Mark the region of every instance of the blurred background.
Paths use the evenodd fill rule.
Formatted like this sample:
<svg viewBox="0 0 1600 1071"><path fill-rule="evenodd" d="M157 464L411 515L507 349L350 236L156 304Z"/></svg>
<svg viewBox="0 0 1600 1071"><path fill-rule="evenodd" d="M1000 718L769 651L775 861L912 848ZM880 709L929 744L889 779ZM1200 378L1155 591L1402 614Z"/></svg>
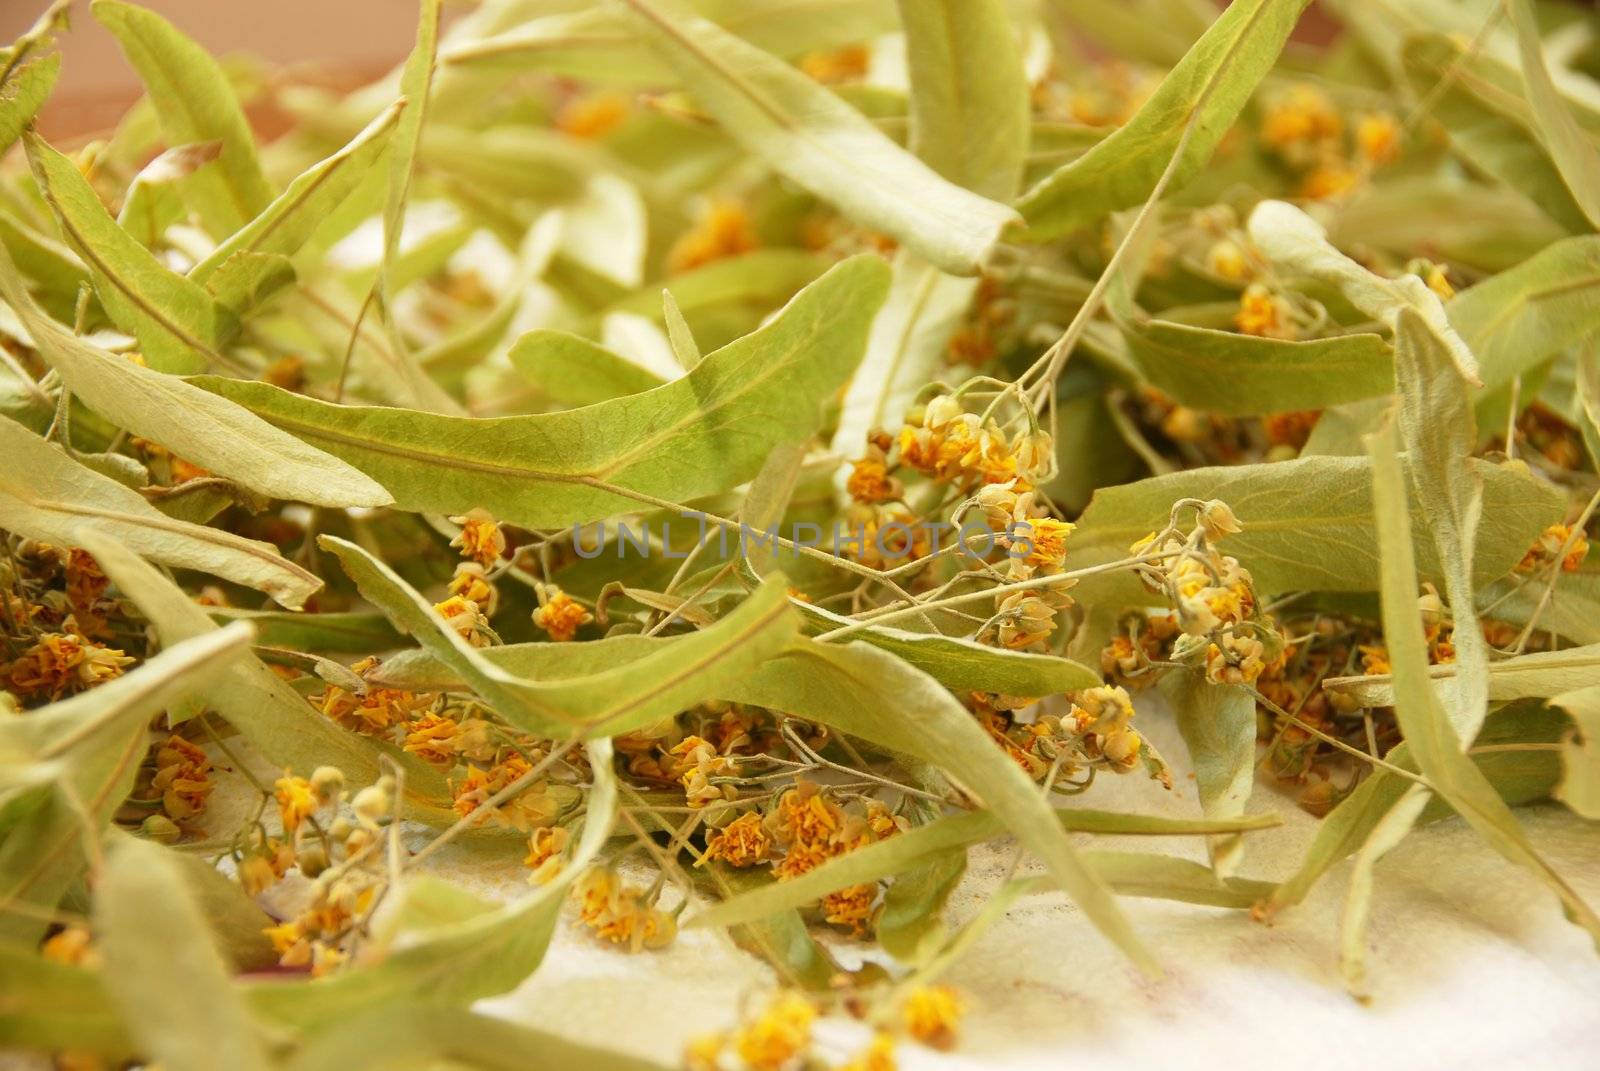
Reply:
<svg viewBox="0 0 1600 1071"><path fill-rule="evenodd" d="M334 87L353 87L374 78L402 60L414 41L417 0L141 0L143 5L161 13L217 56L254 56L287 67L286 74ZM71 29L57 41L64 60L61 78L38 123L47 137L70 137L104 130L116 121L140 92L138 80L122 56L113 37L88 14L89 0L74 0ZM9 41L25 31L46 8L49 0L0 0L0 41ZM1326 41L1332 25L1312 5L1295 36L1306 41ZM446 0L445 19L473 7L473 0ZM273 116L254 115L254 119L273 133Z"/></svg>
<svg viewBox="0 0 1600 1071"><path fill-rule="evenodd" d="M353 86L376 76L404 58L414 40L417 9L413 0L138 0L143 5L163 15L217 55L247 54L296 68L320 82ZM62 136L98 130L116 121L139 91L139 81L112 37L88 12L88 0L73 3L71 30L57 38L63 62L61 79L39 122L45 136ZM26 30L48 6L48 0L0 0L0 41L10 41Z"/></svg>

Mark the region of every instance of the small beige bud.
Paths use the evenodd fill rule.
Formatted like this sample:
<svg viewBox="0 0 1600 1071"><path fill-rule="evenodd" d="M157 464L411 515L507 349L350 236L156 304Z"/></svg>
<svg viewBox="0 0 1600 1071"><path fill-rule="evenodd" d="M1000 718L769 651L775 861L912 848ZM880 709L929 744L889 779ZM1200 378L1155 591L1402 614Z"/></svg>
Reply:
<svg viewBox="0 0 1600 1071"><path fill-rule="evenodd" d="M296 865L307 878L315 878L327 869L329 862L326 852L320 843L313 840L303 844L296 854Z"/></svg>
<svg viewBox="0 0 1600 1071"><path fill-rule="evenodd" d="M1213 499L1204 503L1199 512L1199 522L1207 537L1213 541L1220 540L1226 535L1242 531L1242 527L1230 507L1221 500Z"/></svg>
<svg viewBox="0 0 1600 1071"><path fill-rule="evenodd" d="M319 801L323 804L335 802L340 798L345 784L345 778L343 772L335 766L319 766L314 770L310 779L311 786Z"/></svg>
<svg viewBox="0 0 1600 1071"><path fill-rule="evenodd" d="M170 843L176 841L182 834L180 827L165 815L153 814L144 819L140 827L140 834L145 838L164 843Z"/></svg>
<svg viewBox="0 0 1600 1071"><path fill-rule="evenodd" d="M352 808L358 817L365 824L374 825L389 814L392 806L391 793L385 789L381 782L357 792L352 802Z"/></svg>

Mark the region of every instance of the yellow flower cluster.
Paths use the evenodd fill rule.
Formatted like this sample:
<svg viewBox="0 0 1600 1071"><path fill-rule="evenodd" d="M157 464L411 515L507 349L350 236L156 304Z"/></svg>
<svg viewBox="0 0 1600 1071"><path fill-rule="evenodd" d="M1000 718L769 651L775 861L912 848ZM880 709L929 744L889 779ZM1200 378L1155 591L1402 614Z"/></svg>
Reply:
<svg viewBox="0 0 1600 1071"><path fill-rule="evenodd" d="M953 1047L957 1039L957 1029L961 1018L965 1011L965 1003L955 990L946 985L925 985L912 990L906 997L902 1007L902 1016L906 1030L917 1041L935 1048L948 1049Z"/></svg>
<svg viewBox="0 0 1600 1071"><path fill-rule="evenodd" d="M1126 623L1127 631L1119 632L1101 652L1101 668L1104 676L1115 683L1134 690L1140 690L1154 683L1156 678L1150 671L1150 661L1164 657L1172 641L1181 632L1174 614L1169 613L1135 614Z"/></svg>
<svg viewBox="0 0 1600 1071"><path fill-rule="evenodd" d="M433 606L434 611L444 618L445 622L471 646L480 648L489 646L497 639L488 620L479 604L460 595L452 595Z"/></svg>
<svg viewBox="0 0 1600 1071"><path fill-rule="evenodd" d="M321 713L347 729L370 735L382 734L396 725L410 720L420 711L432 705L436 696L369 685L364 692L352 692L330 683L322 692L311 699ZM366 657L349 667L357 677L363 677L379 666L377 657Z"/></svg>
<svg viewBox="0 0 1600 1071"><path fill-rule="evenodd" d="M611 91L597 91L573 98L564 104L556 115L555 122L557 129L570 136L585 140L599 140L622 126L629 116L631 100L623 93Z"/></svg>
<svg viewBox="0 0 1600 1071"><path fill-rule="evenodd" d="M996 544L1006 548L1005 570L1008 580L1019 581L1054 575L1063 571L1069 538L1075 527L1072 523L1043 515L1035 502L1035 494L1021 478L981 487L971 501L981 513L987 525L998 533ZM1008 592L998 597L993 621L999 646L1017 650L1045 650L1060 611L1071 607L1074 601L1067 593L1076 581L1065 580L1031 589Z"/></svg>
<svg viewBox="0 0 1600 1071"><path fill-rule="evenodd" d="M898 1071L898 1061L895 1054L895 1042L892 1035L879 1032L867 1046L843 1064L839 1065L836 1071Z"/></svg>
<svg viewBox="0 0 1600 1071"><path fill-rule="evenodd" d="M1065 116L1077 123L1095 127L1115 127L1123 125L1135 114L1159 84L1159 79L1149 70L1132 66L1122 60L1112 59L1095 63L1087 69L1081 83L1070 91L1065 100ZM1055 82L1041 82L1037 93L1050 93ZM1047 99L1041 102L1048 112L1060 110Z"/></svg>
<svg viewBox="0 0 1600 1071"><path fill-rule="evenodd" d="M528 759L518 752L509 750L486 769L469 763L463 778L450 780L454 809L462 818L478 814L477 825L491 818L496 825L526 832L553 824L573 798L574 790L567 786L535 781L510 799L491 808L487 806L488 801L531 772L532 767Z"/></svg>
<svg viewBox="0 0 1600 1071"><path fill-rule="evenodd" d="M724 1052L732 1052L747 1071L787 1071L798 1066L811 1049L813 1024L819 1015L816 1006L804 996L795 992L783 991L775 995L748 1021L730 1032L713 1034L692 1041L684 1054L684 1065L691 1071L720 1071L725 1065L720 1061Z"/></svg>
<svg viewBox="0 0 1600 1071"><path fill-rule="evenodd" d="M67 631L41 634L33 644L21 652L3 671L8 690L22 700L43 697L53 702L68 694L74 694L119 676L135 661L121 650L108 648L87 638L76 630L76 623L70 616L63 626Z"/></svg>
<svg viewBox="0 0 1600 1071"><path fill-rule="evenodd" d="M381 851L380 823L394 815L395 780L386 774L347 801L355 821L336 813L346 799L344 774L335 767L319 767L309 779L287 773L274 784L281 823L294 848L257 831L256 840L238 861L238 881L253 896L274 884L293 866L311 881L310 897L297 913L264 930L284 967L306 968L319 977L347 963L350 938L364 931L387 879ZM327 807L332 819L306 834L316 814Z"/></svg>
<svg viewBox="0 0 1600 1071"><path fill-rule="evenodd" d="M1031 483L1042 479L1048 472L1054 456L1049 436L1039 431L1024 431L1011 438L992 418L987 420L966 411L957 397L942 395L931 400L901 428L897 441L900 463L932 479L965 488L1019 479Z"/></svg>
<svg viewBox="0 0 1600 1071"><path fill-rule="evenodd" d="M1321 416L1321 410L1299 410L1270 414L1262 418L1263 429L1269 442L1274 446L1285 447L1298 451L1304 447Z"/></svg>
<svg viewBox="0 0 1600 1071"><path fill-rule="evenodd" d="M163 811L174 821L182 822L199 813L216 786L211 779L212 763L205 751L177 734L172 734L156 750L156 770L151 782L152 789L161 795Z"/></svg>
<svg viewBox="0 0 1600 1071"><path fill-rule="evenodd" d="M760 838L746 824L736 834L747 841L750 850L743 858L771 851L769 840L783 847L784 853L772 869L779 880L796 877L835 857L901 831L906 823L877 801L868 801L863 813L850 812L829 798L818 783L799 778L779 799L777 807L766 817ZM878 900L880 885L876 881L850 886L827 894L819 904L823 919L831 924L848 928L855 937L864 935ZM733 852L738 842L729 840L723 850Z"/></svg>
<svg viewBox="0 0 1600 1071"><path fill-rule="evenodd" d="M457 565L448 588L448 595L465 599L477 604L486 617L492 617L498 608L499 591L489 578L485 567L474 561L465 561Z"/></svg>
<svg viewBox="0 0 1600 1071"><path fill-rule="evenodd" d="M315 815L323 803L309 780L286 771L284 776L274 781L274 794L282 827L285 832L292 835L297 833L304 822Z"/></svg>
<svg viewBox="0 0 1600 1071"><path fill-rule="evenodd" d="M45 940L40 947L40 955L49 961L98 970L102 958L90 930L86 927L78 925L68 925Z"/></svg>
<svg viewBox="0 0 1600 1071"><path fill-rule="evenodd" d="M365 920L375 902L381 883L365 871L357 869L337 874L330 872L314 882L311 901L299 915L264 930L279 956L279 965L286 967L309 967L313 976L320 977L343 965L348 955L341 946L344 938Z"/></svg>
<svg viewBox="0 0 1600 1071"><path fill-rule="evenodd" d="M1219 500L1211 500L1197 505L1199 528L1187 539L1169 536L1158 545L1154 534L1137 542L1129 549L1133 555L1161 554L1161 560L1140 565L1136 570L1150 591L1163 594L1176 611L1176 620L1184 635L1174 643L1173 656L1176 661L1203 663L1208 679L1218 683L1252 684L1281 652L1268 649L1265 639L1277 640L1269 624L1260 620L1251 576L1234 557L1219 553L1211 543L1241 529L1230 508Z"/></svg>
<svg viewBox="0 0 1600 1071"><path fill-rule="evenodd" d="M1548 527L1515 567L1517 572L1531 572L1558 562L1561 570L1567 572L1575 572L1581 567L1589 552L1589 543L1581 530L1575 537L1571 527L1564 524L1556 524Z"/></svg>
<svg viewBox="0 0 1600 1071"><path fill-rule="evenodd" d="M835 50L811 52L802 56L799 62L800 69L814 80L829 85L858 81L867 74L871 52L864 46L852 45Z"/></svg>
<svg viewBox="0 0 1600 1071"><path fill-rule="evenodd" d="M684 789L687 804L693 808L701 808L708 804L736 798L738 789L732 784L714 784L712 778L733 776L738 771L735 758L720 754L715 746L697 735L689 735L669 750L668 756L676 761L673 767L678 782Z"/></svg>
<svg viewBox="0 0 1600 1071"><path fill-rule="evenodd" d="M592 613L585 607L556 586L541 584L538 589L541 604L533 615L534 624L548 633L554 642L566 642L573 639L578 629L594 620Z"/></svg>
<svg viewBox="0 0 1600 1071"><path fill-rule="evenodd" d="M671 275L755 250L760 244L752 221L745 207L737 201L719 200L710 204L690 228L673 243L667 254L667 270Z"/></svg>
<svg viewBox="0 0 1600 1071"><path fill-rule="evenodd" d="M998 279L986 274L981 278L976 292L961 325L953 332L946 348L947 364L979 368L994 360L1005 350L1013 346L1020 332L1015 328L1019 301L1005 293Z"/></svg>
<svg viewBox="0 0 1600 1071"><path fill-rule="evenodd" d="M1074 693L1069 717L1089 748L1091 757L1097 752L1116 772L1128 772L1135 768L1141 755L1144 740L1131 725L1134 714L1131 698L1126 690L1118 686L1103 686Z"/></svg>
<svg viewBox="0 0 1600 1071"><path fill-rule="evenodd" d="M459 533L451 540L450 546L459 549L463 557L476 562L484 568L492 567L500 561L507 548L507 540L501 528L486 510L474 509L464 515L450 517L451 521L461 526Z"/></svg>
<svg viewBox="0 0 1600 1071"><path fill-rule="evenodd" d="M1269 101L1262 114L1259 135L1262 146L1280 158L1293 171L1301 176L1300 195L1314 201L1339 197L1353 190L1371 170L1395 162L1401 154L1402 127L1394 116L1383 112L1358 113L1353 124L1348 124L1330 97L1317 87L1302 83L1288 87Z"/></svg>
<svg viewBox="0 0 1600 1071"><path fill-rule="evenodd" d="M1296 330L1291 318L1291 310L1287 301L1283 298L1274 294L1262 284L1256 283L1246 288L1241 295L1239 308L1234 317L1234 325L1240 333L1260 337L1283 339L1292 339L1296 337Z"/></svg>
<svg viewBox="0 0 1600 1071"><path fill-rule="evenodd" d="M490 724L481 718L471 717L454 718L449 712L440 713L426 712L404 725L403 749L436 766L449 767L461 759L491 762L498 748L492 737Z"/></svg>
<svg viewBox="0 0 1600 1071"><path fill-rule="evenodd" d="M720 860L736 868L746 868L769 860L773 846L773 839L763 825L760 814L750 810L722 828L707 834L706 849L701 862Z"/></svg>
<svg viewBox="0 0 1600 1071"><path fill-rule="evenodd" d="M786 851L774 868L779 879L791 878L807 872L830 859L871 842L872 832L865 817L850 814L826 796L818 782L798 778L793 787L785 791L767 821L767 830Z"/></svg>
<svg viewBox="0 0 1600 1071"><path fill-rule="evenodd" d="M585 873L575 885L574 895L579 902L579 919L601 939L637 952L643 949L660 949L670 944L676 935L676 919L670 914L642 902L642 892L627 885L615 872L605 868L594 868Z"/></svg>
<svg viewBox="0 0 1600 1071"><path fill-rule="evenodd" d="M535 828L530 834L528 851L523 863L532 871L529 881L538 884L545 884L560 873L563 863L562 856L570 840L569 829L561 826Z"/></svg>
<svg viewBox="0 0 1600 1071"><path fill-rule="evenodd" d="M693 1039L685 1050L683 1062L688 1071L730 1071L734 1066L746 1071L787 1071L826 1066L814 1048L814 1027L822 1011L817 1002L795 991L778 991L733 1029ZM871 1012L852 997L843 1005L852 1015L872 1021L878 1026L870 1042L845 1062L832 1065L836 1071L896 1071L898 1064L895 1051L897 1036L907 1036L924 1045L942 1050L954 1048L967 1002L949 985L918 985L899 998L882 1000Z"/></svg>
<svg viewBox="0 0 1600 1071"><path fill-rule="evenodd" d="M846 489L854 501L868 506L898 499L903 495L903 486L889 472L887 456L883 448L874 443L869 443L867 454L853 462L850 474L847 479Z"/></svg>

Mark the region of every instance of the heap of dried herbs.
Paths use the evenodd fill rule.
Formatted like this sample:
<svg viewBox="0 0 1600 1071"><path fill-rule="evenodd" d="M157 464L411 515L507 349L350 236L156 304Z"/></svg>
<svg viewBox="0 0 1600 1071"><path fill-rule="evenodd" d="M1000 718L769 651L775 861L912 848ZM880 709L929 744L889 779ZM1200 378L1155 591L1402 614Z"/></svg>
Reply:
<svg viewBox="0 0 1600 1071"><path fill-rule="evenodd" d="M656 1066L472 1011L537 970L556 926L580 927L621 955L666 947L684 927L725 927L777 980L684 1057L696 1069L893 1068L900 1046L956 1044L964 998L938 977L1024 891L1060 890L1100 934L1146 972L1160 971L1162 934L1133 931L1117 895L1168 897L1272 919L1353 856L1341 944L1346 980L1359 993L1373 863L1420 823L1455 816L1547 884L1572 923L1600 937L1600 917L1541 857L1511 808L1550 797L1600 819L1600 574L1585 557L1600 485L1600 25L1586 7L1528 0L1340 0L1331 44L1294 39L1301 0L551 0L480 0L441 31L440 0L423 0L415 50L398 72L345 95L208 53L157 14L117 0L84 11L118 39L146 92L112 131L53 144L32 128L60 71L58 3L0 61L0 743L0 1044L54 1054L62 1067L238 1068ZM1030 866L960 928L939 917L974 845L994 840ZM1201 807L1189 820L1095 809L1096 781L1193 778ZM1249 834L1297 803L1324 818L1303 860L1252 860ZM462 854L525 859L526 883L492 903L450 881ZM1178 855L1081 850L1087 833L1205 837L1210 867ZM814 1020L858 1018L877 1036L855 1054L813 1047ZM1157 755L1140 724L1171 717L1188 753ZM1247 815L1253 784L1278 791Z"/></svg>

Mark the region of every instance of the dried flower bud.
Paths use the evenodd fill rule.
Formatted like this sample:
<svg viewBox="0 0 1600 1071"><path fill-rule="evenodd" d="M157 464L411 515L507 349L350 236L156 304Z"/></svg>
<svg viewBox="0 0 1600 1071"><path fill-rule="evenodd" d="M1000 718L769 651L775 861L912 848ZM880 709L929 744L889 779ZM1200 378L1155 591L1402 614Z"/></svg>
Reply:
<svg viewBox="0 0 1600 1071"><path fill-rule="evenodd" d="M1199 510L1199 523L1205 532L1207 538L1216 541L1227 535L1242 531L1242 527L1230 507L1221 500L1213 499L1204 503Z"/></svg>

